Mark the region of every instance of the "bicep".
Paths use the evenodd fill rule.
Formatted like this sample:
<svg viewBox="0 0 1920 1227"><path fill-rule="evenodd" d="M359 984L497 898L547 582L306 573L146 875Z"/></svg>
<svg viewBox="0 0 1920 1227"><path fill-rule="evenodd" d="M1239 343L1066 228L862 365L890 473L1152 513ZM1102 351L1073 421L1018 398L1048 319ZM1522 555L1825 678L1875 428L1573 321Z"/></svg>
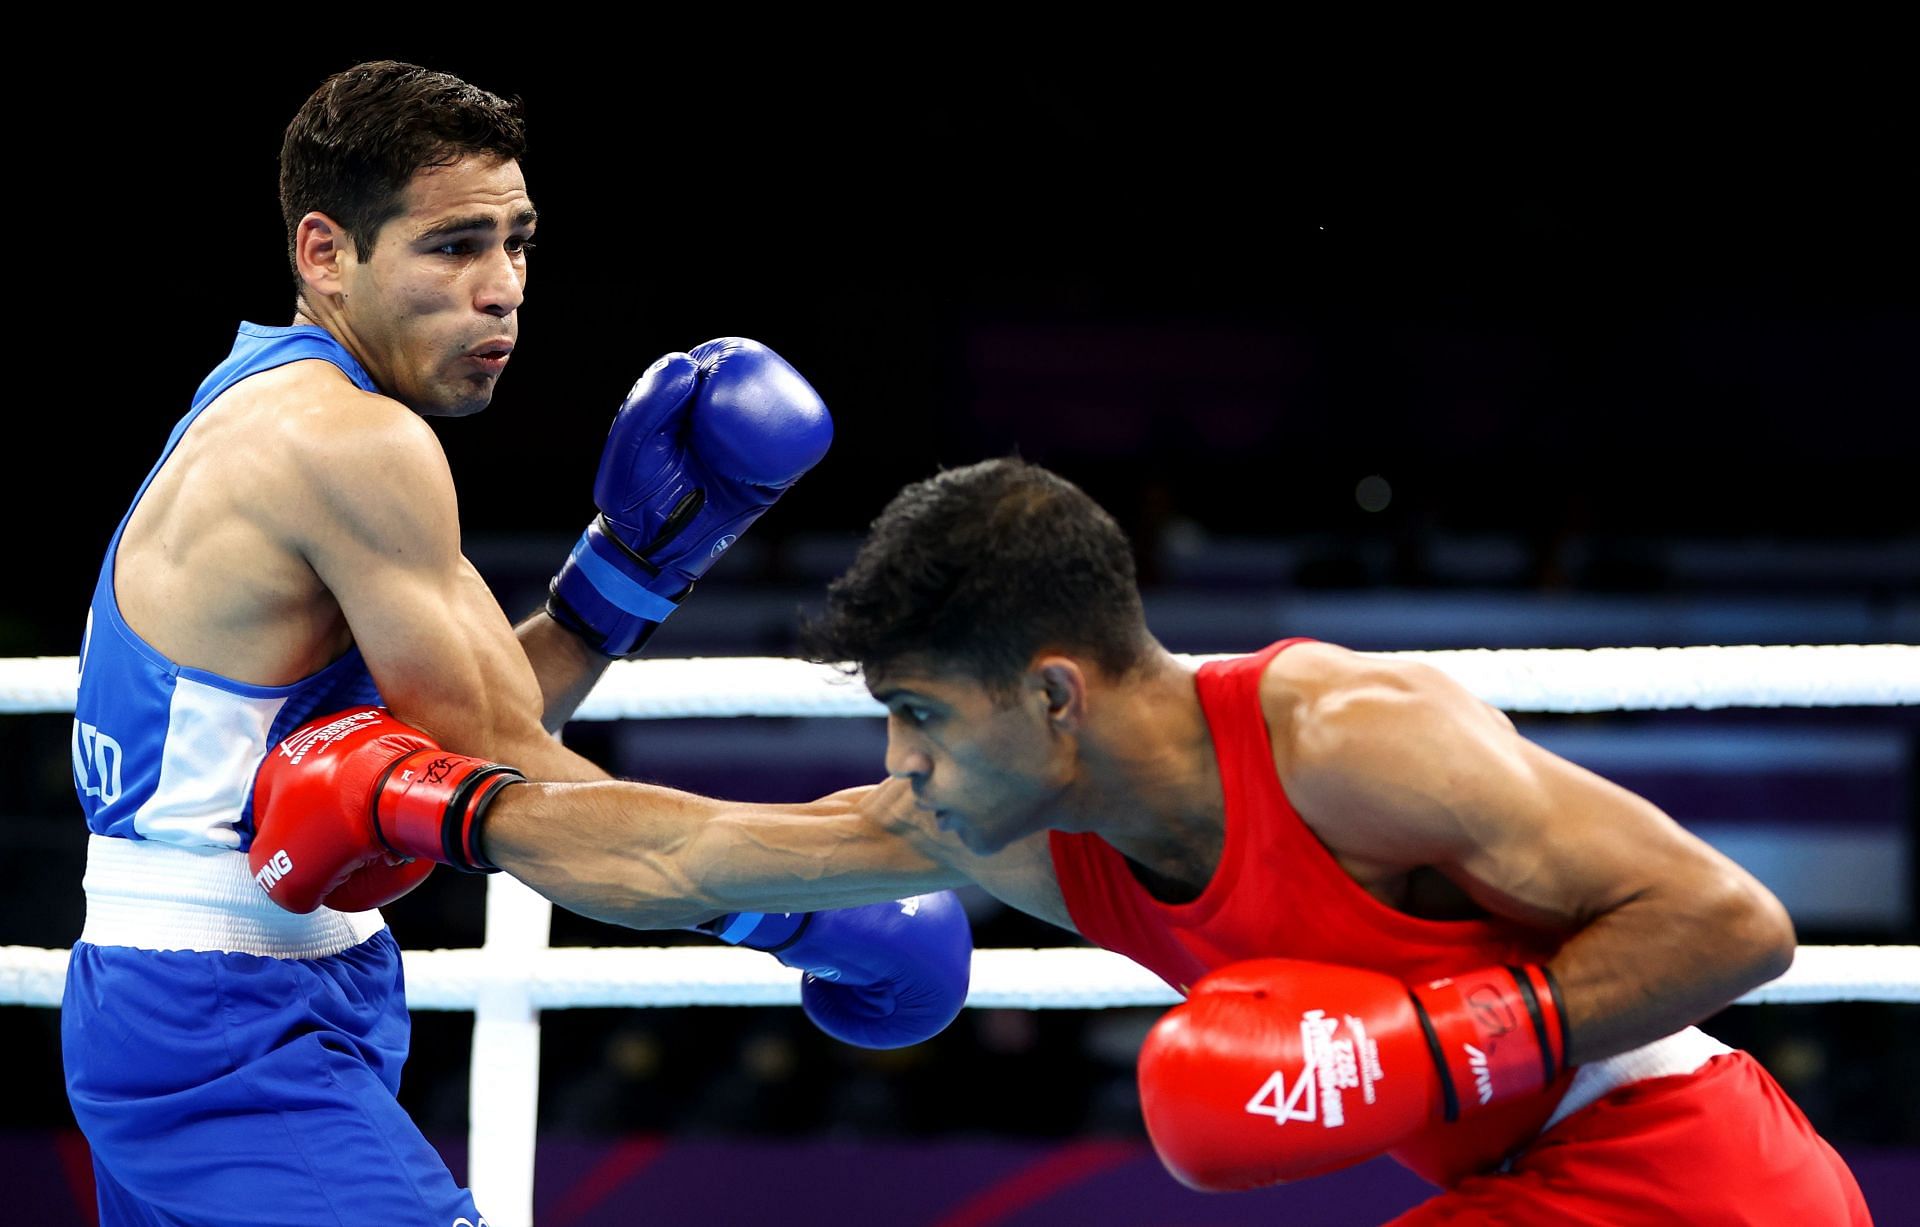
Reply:
<svg viewBox="0 0 1920 1227"><path fill-rule="evenodd" d="M347 468L333 478L326 504L331 512L308 530L304 555L338 604L386 705L397 715L459 752L497 757L529 771L580 779L581 773L540 727L541 699L537 680L506 618L483 581L460 552L456 503L451 480L436 446L430 450L396 447L376 465Z"/></svg>
<svg viewBox="0 0 1920 1227"><path fill-rule="evenodd" d="M1406 670L1379 683L1337 690L1325 731L1310 738L1301 792L1329 823L1320 828L1349 843L1347 852L1401 868L1435 866L1491 914L1566 935L1552 963L1572 1023L1569 1059L1577 1063L1621 1053L1698 1020L1785 969L1793 948L1792 923L1775 899L1746 872L1687 832L1650 802L1523 739L1450 681Z"/></svg>
<svg viewBox="0 0 1920 1227"><path fill-rule="evenodd" d="M1703 897L1703 890L1737 869L1647 800L1524 739L1516 732L1499 739L1507 744L1491 748L1482 767L1464 774L1463 790L1451 803L1459 808L1456 843L1440 866L1490 912L1545 926L1572 930L1629 902L1659 893L1674 901Z"/></svg>
<svg viewBox="0 0 1920 1227"><path fill-rule="evenodd" d="M443 567L423 558L367 558L342 568L338 578L321 573L336 597L383 698L395 714L462 752L485 753L494 733L510 730L517 714L539 710L538 686L505 618L478 577L459 556Z"/></svg>
<svg viewBox="0 0 1920 1227"><path fill-rule="evenodd" d="M1684 898L1688 887L1725 874L1732 866L1650 802L1522 738L1508 720L1441 675L1422 673L1396 685L1366 690L1335 705L1310 760L1302 790L1339 817L1337 839L1354 841L1357 855L1435 867L1458 883L1480 906L1497 915L1539 927L1568 931L1651 891Z"/></svg>

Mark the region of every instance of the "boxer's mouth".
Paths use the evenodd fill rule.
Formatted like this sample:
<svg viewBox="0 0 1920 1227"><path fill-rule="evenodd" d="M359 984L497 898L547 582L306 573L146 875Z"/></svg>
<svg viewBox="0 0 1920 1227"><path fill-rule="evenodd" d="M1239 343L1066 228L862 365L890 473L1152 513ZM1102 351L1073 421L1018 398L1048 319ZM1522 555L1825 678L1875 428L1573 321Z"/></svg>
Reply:
<svg viewBox="0 0 1920 1227"><path fill-rule="evenodd" d="M463 356L467 359L474 362L486 370L496 373L504 368L513 349L512 341L499 340L480 345Z"/></svg>

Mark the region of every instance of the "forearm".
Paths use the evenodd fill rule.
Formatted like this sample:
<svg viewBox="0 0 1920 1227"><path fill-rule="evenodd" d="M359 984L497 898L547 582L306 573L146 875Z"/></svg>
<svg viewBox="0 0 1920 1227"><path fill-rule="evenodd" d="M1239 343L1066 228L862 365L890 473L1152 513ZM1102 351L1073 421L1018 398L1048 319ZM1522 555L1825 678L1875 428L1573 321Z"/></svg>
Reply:
<svg viewBox="0 0 1920 1227"><path fill-rule="evenodd" d="M502 792L487 814L483 843L489 859L555 902L588 917L637 929L691 926L723 913L743 911L809 911L866 904L960 884L965 878L867 820L859 809L859 794L841 794L803 805L759 805L719 801L635 782L609 781L598 784L518 784Z"/></svg>
<svg viewBox="0 0 1920 1227"><path fill-rule="evenodd" d="M515 627L515 634L533 669L539 684L543 704L542 723L549 732L556 732L566 723L599 680L610 663L610 659L586 645L579 637L556 622L544 609L539 609Z"/></svg>
<svg viewBox="0 0 1920 1227"><path fill-rule="evenodd" d="M1791 922L1772 895L1750 880L1718 883L1712 891L1662 892L1653 889L1595 919L1566 943L1548 965L1560 987L1569 1018L1569 1063L1588 1063L1625 1052L1686 1027L1725 1007L1744 993L1781 975L1791 962L1794 944Z"/></svg>
<svg viewBox="0 0 1920 1227"><path fill-rule="evenodd" d="M513 767L529 779L563 783L600 782L612 779L610 773L599 765L570 750L554 735L534 725L518 738L499 742L499 748L487 756Z"/></svg>

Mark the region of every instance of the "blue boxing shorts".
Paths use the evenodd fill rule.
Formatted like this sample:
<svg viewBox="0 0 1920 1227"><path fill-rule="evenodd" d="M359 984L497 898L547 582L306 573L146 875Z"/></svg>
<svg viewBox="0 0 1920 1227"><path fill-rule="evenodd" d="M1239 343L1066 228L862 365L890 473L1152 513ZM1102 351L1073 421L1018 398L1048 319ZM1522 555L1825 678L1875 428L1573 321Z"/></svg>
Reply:
<svg viewBox="0 0 1920 1227"><path fill-rule="evenodd" d="M102 1224L165 1227L481 1226L485 1220L395 1099L410 1036L399 949L376 912L295 917L276 911L252 884L241 853L205 855L95 836L89 852L87 929L72 953L62 1010L63 1055L70 1103L92 1150Z"/></svg>

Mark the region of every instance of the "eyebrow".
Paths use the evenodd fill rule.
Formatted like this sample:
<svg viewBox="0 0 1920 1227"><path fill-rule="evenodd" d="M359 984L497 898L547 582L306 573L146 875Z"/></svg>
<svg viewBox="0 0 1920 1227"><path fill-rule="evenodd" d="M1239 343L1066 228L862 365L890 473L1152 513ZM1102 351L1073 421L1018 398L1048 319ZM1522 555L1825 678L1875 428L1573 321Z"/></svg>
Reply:
<svg viewBox="0 0 1920 1227"><path fill-rule="evenodd" d="M417 235L415 241L419 242L467 232L479 231L492 232L495 228L494 216L482 214L450 218L434 224ZM533 226L537 221L538 215L536 210L529 208L515 215L509 223L509 229Z"/></svg>
<svg viewBox="0 0 1920 1227"><path fill-rule="evenodd" d="M903 686L892 686L880 691L870 691L871 697L884 706L891 706L894 700L901 699L909 700L928 708L943 711L948 710L947 705L926 693Z"/></svg>

